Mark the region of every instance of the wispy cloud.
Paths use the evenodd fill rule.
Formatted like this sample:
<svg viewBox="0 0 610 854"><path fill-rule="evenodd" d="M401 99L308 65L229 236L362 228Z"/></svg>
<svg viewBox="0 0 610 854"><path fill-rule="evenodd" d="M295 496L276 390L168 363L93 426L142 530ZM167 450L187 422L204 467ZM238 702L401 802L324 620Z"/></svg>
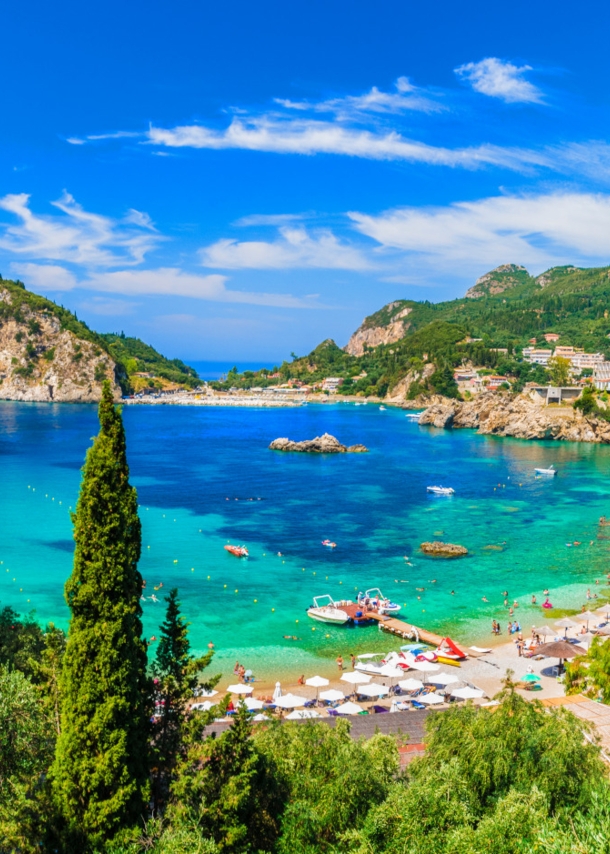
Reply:
<svg viewBox="0 0 610 854"><path fill-rule="evenodd" d="M610 196L601 194L569 193L553 193L525 196L501 196L431 208L402 208L391 210L376 216L355 212L348 214L357 230L375 241L389 253L412 263L415 269L446 273L457 269L466 274L510 261L541 270L549 266L570 263L586 265L607 264L610 259L608 236L610 232Z"/></svg>
<svg viewBox="0 0 610 854"><path fill-rule="evenodd" d="M311 213L301 214L253 214L242 217L232 224L238 227L263 226L281 226L295 222L299 222L316 214Z"/></svg>
<svg viewBox="0 0 610 854"><path fill-rule="evenodd" d="M0 222L0 249L18 255L24 255L44 261L59 261L105 267L114 267L141 263L147 252L157 245L162 238L156 232L147 214L132 210L122 219L115 219L85 211L70 194L64 193L58 201L52 203L63 215L45 215L33 213L29 206L30 195L23 193L0 197L0 208L15 217L16 223Z"/></svg>
<svg viewBox="0 0 610 854"><path fill-rule="evenodd" d="M374 85L368 92L358 95L349 95L318 101L295 101L288 99L276 98L274 102L287 109L325 113L333 113L341 121L356 119L368 113L387 114L398 114L410 111L437 112L444 109L443 105L424 90L413 85L407 77L401 75L395 83L395 92L385 92Z"/></svg>
<svg viewBox="0 0 610 854"><path fill-rule="evenodd" d="M476 92L500 99L507 103L543 103L543 93L523 76L533 68L529 65L517 66L510 62L493 57L489 57L477 62L470 62L455 69L455 73L462 79L469 83Z"/></svg>
<svg viewBox="0 0 610 854"><path fill-rule="evenodd" d="M231 239L222 239L201 250L201 261L203 266L221 269L273 269L318 268L360 271L371 269L373 265L365 253L358 248L340 240L329 230L317 230L310 233L304 227L280 227L278 239L271 241L239 241Z"/></svg>
<svg viewBox="0 0 610 854"><path fill-rule="evenodd" d="M11 264L11 271L25 281L30 288L39 291L68 291L74 289L78 283L77 277L69 270L59 265L49 264L39 264L28 262L21 263L15 262Z"/></svg>
<svg viewBox="0 0 610 854"><path fill-rule="evenodd" d="M339 124L311 119L279 120L263 117L246 121L235 117L225 130L217 130L200 125L189 125L172 128L150 128L147 135L150 143L174 148L231 149L308 155L323 154L335 154L377 160L392 160L471 169L492 165L525 172L535 166L551 165L546 154L525 149L486 145L454 149L430 145L406 138L395 131L379 132L346 127Z"/></svg>

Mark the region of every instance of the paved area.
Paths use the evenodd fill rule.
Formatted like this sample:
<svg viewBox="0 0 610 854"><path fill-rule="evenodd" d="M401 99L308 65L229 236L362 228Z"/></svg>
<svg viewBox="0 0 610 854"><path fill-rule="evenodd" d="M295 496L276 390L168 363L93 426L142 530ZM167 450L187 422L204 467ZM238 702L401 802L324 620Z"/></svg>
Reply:
<svg viewBox="0 0 610 854"><path fill-rule="evenodd" d="M546 706L556 706L561 705L568 709L578 717L591 723L600 738L600 743L605 760L610 764L610 706L599 703L581 695L574 695L565 697L551 698L543 701Z"/></svg>

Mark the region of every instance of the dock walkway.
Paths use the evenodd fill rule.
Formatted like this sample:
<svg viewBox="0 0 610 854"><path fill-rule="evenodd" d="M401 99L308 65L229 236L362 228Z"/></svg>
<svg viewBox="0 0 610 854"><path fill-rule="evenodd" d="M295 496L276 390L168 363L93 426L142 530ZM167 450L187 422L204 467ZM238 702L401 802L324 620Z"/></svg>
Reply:
<svg viewBox="0 0 610 854"><path fill-rule="evenodd" d="M337 606L343 610L354 620L373 620L377 621L381 630L397 635L406 640L411 639L415 640L417 635L418 639L426 643L436 646L440 644L443 639L442 637L434 633L403 621L391 616L379 614L377 611L366 610L361 606L357 604L345 605L337 602ZM362 617L357 618L355 613L362 613Z"/></svg>

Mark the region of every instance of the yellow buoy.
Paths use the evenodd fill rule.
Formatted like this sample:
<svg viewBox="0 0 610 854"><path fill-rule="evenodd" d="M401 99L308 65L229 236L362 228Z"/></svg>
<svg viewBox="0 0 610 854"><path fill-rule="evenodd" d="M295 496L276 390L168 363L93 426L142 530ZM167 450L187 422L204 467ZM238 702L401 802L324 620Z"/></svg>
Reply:
<svg viewBox="0 0 610 854"><path fill-rule="evenodd" d="M238 593L238 589L235 589L235 593Z"/></svg>
<svg viewBox="0 0 610 854"><path fill-rule="evenodd" d="M271 611L274 612L275 610L275 608L272 608Z"/></svg>
<svg viewBox="0 0 610 854"><path fill-rule="evenodd" d="M299 623L299 620L298 619L294 622Z"/></svg>
<svg viewBox="0 0 610 854"><path fill-rule="evenodd" d="M224 586L225 590L227 587L226 583Z"/></svg>
<svg viewBox="0 0 610 854"><path fill-rule="evenodd" d="M253 602L256 603L259 601L256 599L254 599Z"/></svg>
<svg viewBox="0 0 610 854"><path fill-rule="evenodd" d="M191 571L194 572L194 568L192 568Z"/></svg>
<svg viewBox="0 0 610 854"><path fill-rule="evenodd" d="M176 564L178 562L177 558L176 560L175 558L173 562Z"/></svg>

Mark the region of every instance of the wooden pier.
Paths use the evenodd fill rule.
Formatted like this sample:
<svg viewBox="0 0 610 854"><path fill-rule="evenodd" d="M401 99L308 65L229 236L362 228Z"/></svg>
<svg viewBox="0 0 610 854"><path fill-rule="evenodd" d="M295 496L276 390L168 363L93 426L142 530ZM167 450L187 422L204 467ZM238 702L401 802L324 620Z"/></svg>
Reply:
<svg viewBox="0 0 610 854"><path fill-rule="evenodd" d="M415 639L417 634L419 640L431 645L438 646L444 638L434 633L403 621L388 615L381 615L376 611L366 610L361 606L357 604L345 605L337 602L337 607L339 607L348 614L350 618L356 622L374 620L378 622L380 629L387 632L398 636L405 640ZM363 615L360 617L355 617L357 612Z"/></svg>

